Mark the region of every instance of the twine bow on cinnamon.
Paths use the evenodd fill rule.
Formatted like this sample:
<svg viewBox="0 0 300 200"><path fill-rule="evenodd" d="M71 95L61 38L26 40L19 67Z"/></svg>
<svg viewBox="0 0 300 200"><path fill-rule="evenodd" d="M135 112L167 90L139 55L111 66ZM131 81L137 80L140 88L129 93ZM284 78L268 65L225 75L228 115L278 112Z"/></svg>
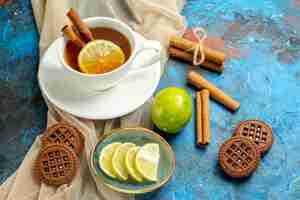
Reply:
<svg viewBox="0 0 300 200"><path fill-rule="evenodd" d="M193 52L193 65L196 66L201 65L205 60L204 45L203 43L206 38L207 38L207 34L205 30L203 28L199 27L192 29L193 33L194 37L195 36L197 41L199 41L191 48L186 50L189 52Z"/></svg>
<svg viewBox="0 0 300 200"><path fill-rule="evenodd" d="M199 27L193 29L193 34L197 41L192 41L186 38L176 35L171 37L168 50L169 55L174 58L177 58L190 63L194 66L198 66L217 72L221 73L224 68L225 54L217 50L212 49L204 45L204 40L208 37L206 32L203 28ZM181 35L187 31L183 30L180 35Z"/></svg>

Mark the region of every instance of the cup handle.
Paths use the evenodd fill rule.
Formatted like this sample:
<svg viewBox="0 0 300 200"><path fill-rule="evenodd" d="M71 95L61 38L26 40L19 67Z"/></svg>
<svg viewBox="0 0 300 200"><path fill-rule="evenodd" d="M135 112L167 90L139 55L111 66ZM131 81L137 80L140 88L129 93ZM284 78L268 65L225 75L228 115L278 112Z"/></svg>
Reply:
<svg viewBox="0 0 300 200"><path fill-rule="evenodd" d="M147 62L142 64L139 66L131 67L129 74L134 74L138 72L146 71L150 66L159 61L161 57L160 56L162 49L162 48L161 44L157 41L151 40L147 40L147 41L143 43L137 51L133 58L133 60L142 52L144 51L151 50L155 51L155 54L151 56L151 57Z"/></svg>

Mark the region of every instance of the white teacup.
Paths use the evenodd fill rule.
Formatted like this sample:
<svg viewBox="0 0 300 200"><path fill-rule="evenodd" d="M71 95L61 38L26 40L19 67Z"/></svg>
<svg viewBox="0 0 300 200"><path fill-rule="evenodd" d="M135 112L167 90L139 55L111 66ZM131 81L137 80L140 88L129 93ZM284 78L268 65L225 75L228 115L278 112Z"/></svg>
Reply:
<svg viewBox="0 0 300 200"><path fill-rule="evenodd" d="M121 79L125 77L129 72L134 71L144 70L150 65L160 60L160 55L162 48L159 42L150 40L146 40L146 41L142 43L137 41L133 31L129 26L119 20L111 18L105 17L94 17L83 20L90 28L97 27L104 27L111 28L121 33L129 40L131 47L131 54L128 60L124 64L117 68L109 72L101 74L86 74L75 70L65 62L64 56L64 52L67 39L63 37L59 38L58 53L59 60L62 64L64 69L69 75L71 79L74 86L84 90L87 92L95 92L105 90L115 86L119 83ZM148 63L144 63L142 67L132 67L132 63L138 54L145 50L154 50L156 54L149 54L152 56L149 60Z"/></svg>

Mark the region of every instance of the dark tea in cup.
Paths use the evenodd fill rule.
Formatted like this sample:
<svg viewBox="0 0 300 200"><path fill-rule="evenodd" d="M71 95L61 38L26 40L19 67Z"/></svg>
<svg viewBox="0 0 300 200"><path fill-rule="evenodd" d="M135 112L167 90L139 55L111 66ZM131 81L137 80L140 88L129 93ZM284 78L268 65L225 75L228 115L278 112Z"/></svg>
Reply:
<svg viewBox="0 0 300 200"><path fill-rule="evenodd" d="M112 58L109 62L113 64L102 63L104 64L102 66L100 63L98 68L97 66L97 70L91 70L90 74L101 74L109 72L114 70L119 67L128 60L131 55L132 48L131 47L129 40L121 33L111 28L103 27L97 27L93 28L89 28L93 36L94 40L102 40L109 41L118 46L122 51L124 55L124 60L123 58L122 62L116 63L117 58L112 57ZM79 72L88 73L84 71L79 66L79 55L82 48L80 47L70 40L68 40L65 46L64 55L65 62L71 67Z"/></svg>

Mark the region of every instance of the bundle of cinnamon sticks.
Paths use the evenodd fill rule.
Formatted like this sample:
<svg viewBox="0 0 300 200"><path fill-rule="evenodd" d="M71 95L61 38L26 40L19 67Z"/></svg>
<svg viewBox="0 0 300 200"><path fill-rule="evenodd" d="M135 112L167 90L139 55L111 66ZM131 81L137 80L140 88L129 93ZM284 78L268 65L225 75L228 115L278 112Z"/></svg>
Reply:
<svg viewBox="0 0 300 200"><path fill-rule="evenodd" d="M63 34L70 40L79 47L81 48L85 46L86 43L93 40L94 39L92 34L89 28L86 23L82 21L82 20L76 11L72 8L67 12L67 15L71 21L73 25L74 26L66 25L62 28L62 30Z"/></svg>
<svg viewBox="0 0 300 200"><path fill-rule="evenodd" d="M181 60L186 61L192 64L193 62L193 56L195 48L198 43L189 40L182 37L176 36L172 36L170 39L170 44L168 50L170 56ZM202 67L219 73L223 71L224 67L225 58L225 54L223 52L217 51L205 46L203 46L205 60L204 61L201 65Z"/></svg>

